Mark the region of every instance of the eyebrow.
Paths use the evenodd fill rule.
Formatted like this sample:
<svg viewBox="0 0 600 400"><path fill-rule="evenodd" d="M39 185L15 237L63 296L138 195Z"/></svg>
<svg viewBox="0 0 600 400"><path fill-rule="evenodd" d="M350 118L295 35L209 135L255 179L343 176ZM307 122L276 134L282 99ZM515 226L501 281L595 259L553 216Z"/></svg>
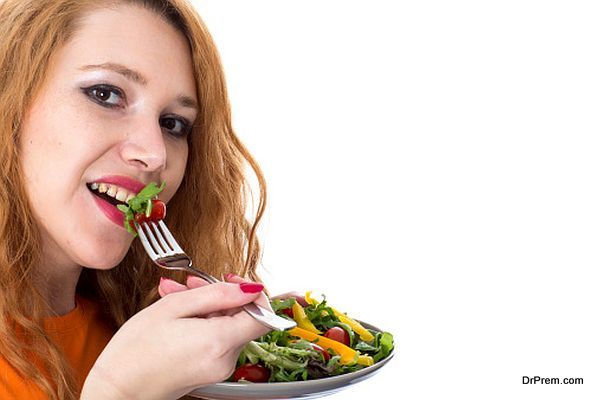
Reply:
<svg viewBox="0 0 600 400"><path fill-rule="evenodd" d="M96 69L105 69L113 71L118 73L130 80L141 85L147 85L147 79L143 77L143 75L135 71L120 64L112 63L108 62L103 64L87 65L79 68L84 71Z"/></svg>
<svg viewBox="0 0 600 400"><path fill-rule="evenodd" d="M105 62L107 63L87 65L80 68L80 70L87 71L97 69L104 69L113 71L138 84L145 86L148 81L142 74L123 65L117 63ZM199 109L198 103L191 97L184 95L179 95L176 100L180 106L187 108L193 108L197 110Z"/></svg>
<svg viewBox="0 0 600 400"><path fill-rule="evenodd" d="M188 96L182 95L181 95L177 97L177 101L179 105L185 108L192 108L198 110L199 110L199 107L196 101L192 98Z"/></svg>

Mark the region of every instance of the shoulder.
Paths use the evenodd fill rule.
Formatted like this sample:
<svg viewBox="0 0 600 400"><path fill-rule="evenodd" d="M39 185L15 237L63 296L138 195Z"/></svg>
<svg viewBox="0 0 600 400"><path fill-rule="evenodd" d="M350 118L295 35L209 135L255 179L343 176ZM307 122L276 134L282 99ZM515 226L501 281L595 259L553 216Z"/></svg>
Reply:
<svg viewBox="0 0 600 400"><path fill-rule="evenodd" d="M36 385L32 385L31 380L25 378L17 372L15 368L0 354L0 399L29 399L33 400L40 399L46 399L46 397Z"/></svg>

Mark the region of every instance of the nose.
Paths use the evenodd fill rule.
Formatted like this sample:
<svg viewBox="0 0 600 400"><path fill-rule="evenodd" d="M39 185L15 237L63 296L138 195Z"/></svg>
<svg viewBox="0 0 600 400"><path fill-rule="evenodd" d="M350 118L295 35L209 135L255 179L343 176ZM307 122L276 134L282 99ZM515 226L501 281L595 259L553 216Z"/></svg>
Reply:
<svg viewBox="0 0 600 400"><path fill-rule="evenodd" d="M166 165L167 153L162 130L157 119L151 118L147 118L132 125L128 131L126 138L123 142L121 148L121 156L126 163L135 167L145 172L159 172L165 169Z"/></svg>

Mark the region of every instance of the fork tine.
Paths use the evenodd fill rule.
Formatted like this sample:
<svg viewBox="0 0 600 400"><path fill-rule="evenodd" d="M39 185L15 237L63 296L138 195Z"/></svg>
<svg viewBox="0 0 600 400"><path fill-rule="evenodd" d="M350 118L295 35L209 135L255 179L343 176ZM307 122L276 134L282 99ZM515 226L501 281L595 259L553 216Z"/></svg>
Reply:
<svg viewBox="0 0 600 400"><path fill-rule="evenodd" d="M174 252L178 252L182 253L184 252L179 245L167 227L163 220L159 220L158 223L166 240L167 240L169 245L173 250Z"/></svg>
<svg viewBox="0 0 600 400"><path fill-rule="evenodd" d="M161 247L164 251L167 256L175 254L172 248L169 243L167 243L163 234L156 224L153 222L145 222L147 228L153 235L155 239L157 239Z"/></svg>
<svg viewBox="0 0 600 400"><path fill-rule="evenodd" d="M150 254L153 259L157 258L159 256L155 249L152 246L142 226L137 223L135 223L136 229L140 238L140 240L144 248L148 254Z"/></svg>
<svg viewBox="0 0 600 400"><path fill-rule="evenodd" d="M147 223L143 222L140 226L142 227L141 231L147 230L148 232L146 236L154 248L156 253L159 257L163 257L167 255L167 251L163 250L163 249L159 244L156 238L157 235L153 232L151 228Z"/></svg>

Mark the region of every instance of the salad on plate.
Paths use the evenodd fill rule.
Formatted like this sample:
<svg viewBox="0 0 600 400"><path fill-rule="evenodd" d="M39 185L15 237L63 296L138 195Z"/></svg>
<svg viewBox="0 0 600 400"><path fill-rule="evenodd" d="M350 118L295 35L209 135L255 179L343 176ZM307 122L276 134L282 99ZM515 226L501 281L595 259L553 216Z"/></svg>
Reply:
<svg viewBox="0 0 600 400"><path fill-rule="evenodd" d="M367 328L347 315L330 306L324 297L319 301L312 297L311 292L307 292L304 297L296 295L285 298L276 298L271 300L271 306L278 315L295 320L298 326L286 331L273 331L246 345L239 356L235 371L229 380L233 382L284 382L305 381L351 373L368 367L387 357L392 351L394 347L392 334Z"/></svg>

